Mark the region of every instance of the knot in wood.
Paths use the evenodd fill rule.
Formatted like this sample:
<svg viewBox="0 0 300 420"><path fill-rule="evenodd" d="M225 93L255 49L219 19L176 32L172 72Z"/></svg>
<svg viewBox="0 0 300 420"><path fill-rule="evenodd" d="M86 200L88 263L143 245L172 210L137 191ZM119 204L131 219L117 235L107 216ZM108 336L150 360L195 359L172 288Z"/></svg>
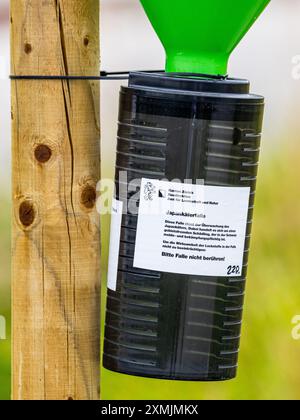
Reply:
<svg viewBox="0 0 300 420"><path fill-rule="evenodd" d="M36 213L32 202L31 202L27 200L21 203L19 209L19 218L22 225L27 228L31 226L33 223L35 219Z"/></svg>
<svg viewBox="0 0 300 420"><path fill-rule="evenodd" d="M52 152L49 146L43 144L39 144L35 149L34 153L36 160L40 163L45 163L49 161L52 155Z"/></svg>
<svg viewBox="0 0 300 420"><path fill-rule="evenodd" d="M29 43L25 43L24 46L24 50L26 54L30 54L32 51L32 45Z"/></svg>

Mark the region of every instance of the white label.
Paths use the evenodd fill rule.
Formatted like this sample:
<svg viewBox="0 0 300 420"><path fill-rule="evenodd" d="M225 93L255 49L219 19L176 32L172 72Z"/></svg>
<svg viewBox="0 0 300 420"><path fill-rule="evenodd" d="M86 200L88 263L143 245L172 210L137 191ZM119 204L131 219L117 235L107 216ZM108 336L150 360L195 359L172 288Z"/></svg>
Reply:
<svg viewBox="0 0 300 420"><path fill-rule="evenodd" d="M142 179L141 192L134 263L133 267L157 271L182 274L205 276L240 277L242 273L242 269L250 192L250 187L221 187L185 184L146 179Z"/></svg>
<svg viewBox="0 0 300 420"><path fill-rule="evenodd" d="M121 227L122 221L123 203L113 198L111 218L110 241L109 257L108 274L108 288L116 292L117 284L118 267L120 244Z"/></svg>

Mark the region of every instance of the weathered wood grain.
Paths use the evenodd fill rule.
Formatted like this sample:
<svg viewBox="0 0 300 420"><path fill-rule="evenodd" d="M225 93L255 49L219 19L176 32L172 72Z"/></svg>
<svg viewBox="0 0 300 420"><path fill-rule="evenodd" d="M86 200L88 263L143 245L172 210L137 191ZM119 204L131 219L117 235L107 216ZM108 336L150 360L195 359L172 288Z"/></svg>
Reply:
<svg viewBox="0 0 300 420"><path fill-rule="evenodd" d="M99 218L95 209L96 185L100 177L99 83L87 81L12 81L12 141L13 177L12 186L13 200L12 267L13 311L13 376L12 391L14 399L37 400L99 399L100 270L100 257ZM20 75L99 75L99 0L11 0L11 39L12 73Z"/></svg>

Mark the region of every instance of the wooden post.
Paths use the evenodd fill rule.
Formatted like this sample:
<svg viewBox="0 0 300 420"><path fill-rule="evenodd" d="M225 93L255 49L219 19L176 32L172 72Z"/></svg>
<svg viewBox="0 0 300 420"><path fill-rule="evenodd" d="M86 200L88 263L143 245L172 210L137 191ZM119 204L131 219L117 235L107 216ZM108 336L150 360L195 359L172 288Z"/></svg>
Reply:
<svg viewBox="0 0 300 420"><path fill-rule="evenodd" d="M12 82L13 225L12 268L13 308L13 398L19 400L90 400L99 398L100 270L100 258L99 218L96 212L96 184L100 178L99 82L87 81L16 80ZM99 74L99 0L11 0L11 39L12 73L18 75L72 75L87 76Z"/></svg>

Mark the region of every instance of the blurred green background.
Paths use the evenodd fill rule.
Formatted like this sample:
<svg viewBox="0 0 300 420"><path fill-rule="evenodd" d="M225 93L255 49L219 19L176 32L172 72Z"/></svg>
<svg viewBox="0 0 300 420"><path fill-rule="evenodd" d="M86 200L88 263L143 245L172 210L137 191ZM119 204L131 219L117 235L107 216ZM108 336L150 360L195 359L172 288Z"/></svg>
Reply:
<svg viewBox="0 0 300 420"><path fill-rule="evenodd" d="M300 199L299 188L300 172L299 159L300 149L295 146L284 152L270 157L263 154L259 179L247 290L241 349L240 365L238 378L232 382L207 384L160 381L131 377L103 371L102 378L102 398L107 399L290 399L300 399L300 369L299 364L300 342L292 339L292 318L300 312L300 276L299 261L300 239ZM1 275L0 296L1 313L9 318L10 211L8 198L2 198L0 216L1 251L0 258ZM10 395L9 387L10 381L10 344L8 340L0 342L0 399L8 399ZM109 230L105 219L105 231ZM107 243L107 237L103 237L103 242Z"/></svg>
<svg viewBox="0 0 300 420"><path fill-rule="evenodd" d="M6 318L7 325L6 326L7 340L4 341L0 340L0 400L9 399L10 395L10 205L8 197L4 195L0 197L0 268L1 272L0 279L0 314Z"/></svg>
<svg viewBox="0 0 300 420"><path fill-rule="evenodd" d="M292 320L295 315L300 315L300 149L299 134L300 80L292 76L292 59L300 54L299 42L300 30L299 24L300 2L296 0L272 0L271 5L236 52L231 61L230 74L249 77L253 83L252 91L265 95L267 105L256 204L245 307L238 379L224 383L189 383L160 381L119 375L105 371L102 372L102 399L286 399L300 399L300 342L292 339ZM109 70L122 70L126 68L163 68L164 54L139 5L138 0L102 0L102 68ZM5 82L0 80L2 96L0 104L0 123L2 135L0 148L0 315L6 316L8 334L7 341L0 341L0 400L10 399L10 213L9 184L9 95L7 77ZM119 83L106 83L102 85L102 123L103 177L113 177ZM3 53L8 58L8 13L2 14L3 6L8 5L8 0L0 0L0 40ZM103 280L105 281L108 248L109 218L104 216L102 233L103 249ZM115 27L122 28L122 36L116 31ZM1 25L2 17L7 26Z"/></svg>
<svg viewBox="0 0 300 420"><path fill-rule="evenodd" d="M245 307L238 378L230 382L218 383L185 383L132 378L103 371L103 399L255 399L300 399L300 341L292 340L292 319L296 314L300 314L300 269L299 264L300 242L300 200L299 187L300 173L299 158L300 148L295 146L282 153L275 154L271 157L264 154L261 160L251 252Z"/></svg>

